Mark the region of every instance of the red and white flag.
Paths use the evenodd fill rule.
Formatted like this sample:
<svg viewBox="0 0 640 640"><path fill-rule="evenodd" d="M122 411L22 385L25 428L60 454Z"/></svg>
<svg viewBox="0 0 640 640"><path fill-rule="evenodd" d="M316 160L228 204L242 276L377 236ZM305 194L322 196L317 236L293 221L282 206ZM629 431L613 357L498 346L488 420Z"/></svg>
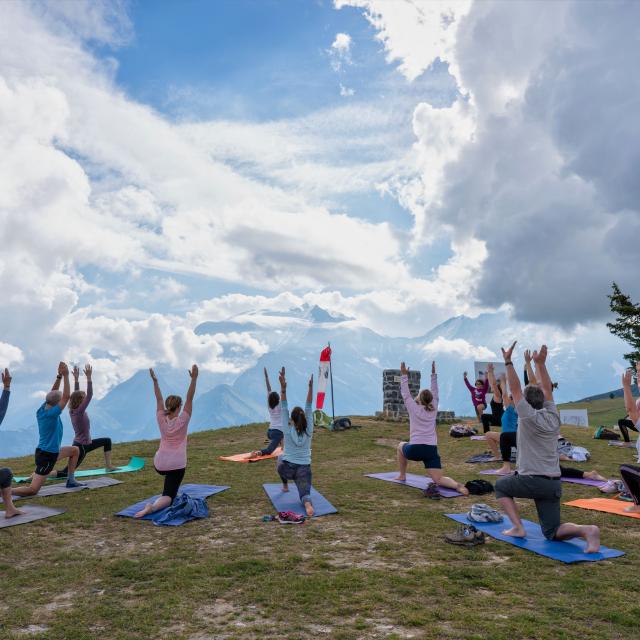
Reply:
<svg viewBox="0 0 640 640"><path fill-rule="evenodd" d="M320 360L318 378L317 390L316 409L322 409L323 407L327 385L330 373L331 349L328 345L320 354Z"/></svg>

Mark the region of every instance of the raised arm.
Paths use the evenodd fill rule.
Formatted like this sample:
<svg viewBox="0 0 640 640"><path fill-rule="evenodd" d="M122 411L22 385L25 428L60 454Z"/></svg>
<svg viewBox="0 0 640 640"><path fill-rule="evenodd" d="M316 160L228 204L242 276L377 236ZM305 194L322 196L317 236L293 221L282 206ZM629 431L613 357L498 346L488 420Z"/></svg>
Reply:
<svg viewBox="0 0 640 640"><path fill-rule="evenodd" d="M306 401L306 405L311 405L313 400L313 374L312 374L309 380L308 387L308 391Z"/></svg>
<svg viewBox="0 0 640 640"><path fill-rule="evenodd" d="M439 401L439 392L437 378L436 365L435 361L432 361L431 376L431 390L433 398L434 408L438 409L437 408Z"/></svg>
<svg viewBox="0 0 640 640"><path fill-rule="evenodd" d="M80 390L79 379L80 371L78 366L76 365L75 364L72 370L72 374L74 379L74 391L78 391Z"/></svg>
<svg viewBox="0 0 640 640"><path fill-rule="evenodd" d="M87 408L91 401L93 395L92 374L92 365L86 364L84 368L84 372L87 380L87 389L86 394L82 401L77 410L78 413L82 413L86 411ZM77 391L79 387L78 379L76 377L75 385ZM75 378L75 371L74 376Z"/></svg>
<svg viewBox="0 0 640 640"><path fill-rule="evenodd" d="M401 374L401 383L400 387L403 400L408 411L417 404L415 400L411 395L408 380L409 368L407 368L405 362L401 362L400 368Z"/></svg>
<svg viewBox="0 0 640 640"><path fill-rule="evenodd" d="M65 408L69 400L71 391L70 388L69 371L68 367L65 363L61 362L59 366L58 375L62 375L63 383L63 390L61 399L59 403L60 410L63 411ZM59 379L58 381L58 388L59 386Z"/></svg>
<svg viewBox="0 0 640 640"><path fill-rule="evenodd" d="M499 403L503 402L502 394L500 388L497 383L495 376L494 364L490 363L488 365L487 376L495 401Z"/></svg>
<svg viewBox="0 0 640 640"><path fill-rule="evenodd" d="M63 374L61 372L63 363L61 361L58 366L57 374L51 389L51 391L55 391L59 390L63 378Z"/></svg>
<svg viewBox="0 0 640 640"><path fill-rule="evenodd" d="M151 367L149 370L150 376L153 382L154 389L154 393L156 398L156 412L164 411L164 402L163 398L156 375L153 369Z"/></svg>
<svg viewBox="0 0 640 640"><path fill-rule="evenodd" d="M632 382L632 370L628 368L622 376L622 383L624 394L624 398L625 406L631 420L636 424L640 419L640 412L634 399L632 394L632 390L631 386Z"/></svg>
<svg viewBox="0 0 640 640"><path fill-rule="evenodd" d="M192 411L193 401L196 389L198 374L199 373L197 365L193 364L191 369L189 373L191 379L189 387L186 396L186 400L183 411L187 412L191 417Z"/></svg>
<svg viewBox="0 0 640 640"><path fill-rule="evenodd" d="M470 392L471 390L472 394L475 392L475 387L470 384L468 380L467 374L466 370L463 375L465 384L469 390Z"/></svg>
<svg viewBox="0 0 640 640"><path fill-rule="evenodd" d="M546 360L548 352L546 345L542 345L539 351L534 351L532 356L536 369L535 375L539 385L542 389L546 400L553 402L553 386L546 367Z"/></svg>
<svg viewBox="0 0 640 640"><path fill-rule="evenodd" d="M532 359L532 355L530 350L525 350L524 354L525 362L525 370L527 379L526 384L538 384L538 381L531 364Z"/></svg>
<svg viewBox="0 0 640 640"><path fill-rule="evenodd" d="M305 414L307 422L307 433L312 434L314 425L313 418L312 404L313 398L313 373L309 379L308 388L308 392L306 400L305 409Z"/></svg>
<svg viewBox="0 0 640 640"><path fill-rule="evenodd" d="M284 365L279 373L279 379L281 390L281 401L287 401L286 390L287 385L285 369Z"/></svg>
<svg viewBox="0 0 640 640"><path fill-rule="evenodd" d="M506 368L507 382L513 399L513 403L517 406L521 399L523 398L522 393L521 383L512 361L512 355L516 344L516 340L506 351L504 348L501 349Z"/></svg>
<svg viewBox="0 0 640 640"><path fill-rule="evenodd" d="M269 379L268 373L266 367L262 370L264 370L264 374L267 392L267 397L272 391L272 390Z"/></svg>
<svg viewBox="0 0 640 640"><path fill-rule="evenodd" d="M503 405L504 409L513 404L509 396L509 392L506 374L502 374L500 377L501 395Z"/></svg>
<svg viewBox="0 0 640 640"><path fill-rule="evenodd" d="M10 393L10 386L12 378L7 367L2 374L2 378L3 388L2 393L0 397L0 423L2 423L7 411L9 401Z"/></svg>

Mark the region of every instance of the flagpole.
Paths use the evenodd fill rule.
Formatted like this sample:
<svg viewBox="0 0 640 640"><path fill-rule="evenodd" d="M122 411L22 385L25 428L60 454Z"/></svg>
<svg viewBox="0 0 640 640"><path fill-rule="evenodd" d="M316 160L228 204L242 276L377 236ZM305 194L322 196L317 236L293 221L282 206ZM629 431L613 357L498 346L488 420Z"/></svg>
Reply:
<svg viewBox="0 0 640 640"><path fill-rule="evenodd" d="M332 368L332 358L330 355L329 364L330 377L331 391L332 413L332 418L335 423L334 395L333 387ZM330 348L330 342L328 342L328 346L330 350L331 346Z"/></svg>

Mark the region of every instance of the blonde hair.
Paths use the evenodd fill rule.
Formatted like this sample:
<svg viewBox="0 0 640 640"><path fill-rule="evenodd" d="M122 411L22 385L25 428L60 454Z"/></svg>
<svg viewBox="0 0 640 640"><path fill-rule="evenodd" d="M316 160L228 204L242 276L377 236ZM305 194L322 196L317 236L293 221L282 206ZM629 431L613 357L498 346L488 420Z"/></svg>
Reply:
<svg viewBox="0 0 640 640"><path fill-rule="evenodd" d="M169 395L165 400L165 416L175 412L181 407L182 403L182 397L175 395Z"/></svg>
<svg viewBox="0 0 640 640"><path fill-rule="evenodd" d="M427 389L422 389L419 394L417 400L418 403L424 406L427 411L434 411L433 400L433 395L431 391Z"/></svg>
<svg viewBox="0 0 640 640"><path fill-rule="evenodd" d="M77 390L70 395L69 406L69 410L74 410L78 408L82 402L86 395L85 391Z"/></svg>

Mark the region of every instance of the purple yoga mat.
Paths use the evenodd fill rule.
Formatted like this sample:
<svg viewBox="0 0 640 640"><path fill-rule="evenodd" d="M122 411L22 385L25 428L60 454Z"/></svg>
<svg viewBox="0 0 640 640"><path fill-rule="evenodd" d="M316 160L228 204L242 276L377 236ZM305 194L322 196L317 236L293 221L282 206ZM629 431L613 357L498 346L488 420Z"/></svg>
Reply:
<svg viewBox="0 0 640 640"><path fill-rule="evenodd" d="M486 439L487 438L483 435L475 435L470 437L470 440L475 441L485 441Z"/></svg>
<svg viewBox="0 0 640 640"><path fill-rule="evenodd" d="M603 481L585 478L571 478L563 477L560 479L564 482L591 486L600 487L606 483L606 481ZM480 475L497 475L497 469L486 469L479 472Z"/></svg>
<svg viewBox="0 0 640 640"><path fill-rule="evenodd" d="M398 474L397 470L392 472L370 474L364 474L368 477L378 479L412 487L423 490L430 484L433 482L429 477L412 474L407 474L404 482L396 480L395 478ZM442 487L437 488L441 496L447 498L458 497L464 495L455 490Z"/></svg>

